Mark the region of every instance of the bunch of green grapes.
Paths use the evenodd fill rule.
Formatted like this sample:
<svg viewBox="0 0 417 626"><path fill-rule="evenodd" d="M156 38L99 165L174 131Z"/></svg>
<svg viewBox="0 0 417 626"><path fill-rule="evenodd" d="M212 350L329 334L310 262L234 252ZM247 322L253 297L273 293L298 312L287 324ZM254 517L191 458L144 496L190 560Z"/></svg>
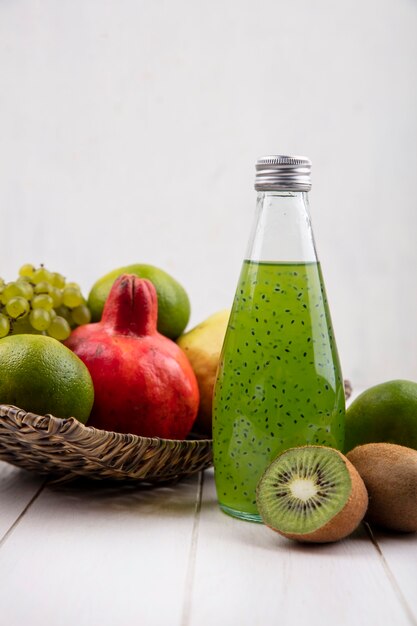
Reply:
<svg viewBox="0 0 417 626"><path fill-rule="evenodd" d="M32 334L46 334L58 340L63 341L69 337L72 328L90 322L91 315L78 283L68 282L61 274L49 271L42 264L38 269L30 264L25 264L20 268L17 280L7 283L0 277L0 338L13 334L27 333Z"/></svg>

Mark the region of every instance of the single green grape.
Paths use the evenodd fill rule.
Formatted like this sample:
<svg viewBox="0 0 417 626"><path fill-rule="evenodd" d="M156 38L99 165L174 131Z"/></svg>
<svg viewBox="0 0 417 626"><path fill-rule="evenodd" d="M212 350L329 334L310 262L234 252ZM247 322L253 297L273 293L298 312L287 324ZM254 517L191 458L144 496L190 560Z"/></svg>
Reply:
<svg viewBox="0 0 417 626"><path fill-rule="evenodd" d="M15 287L15 282L11 282L6 284L3 288L0 299L1 303L4 305L6 304L8 300L21 294L18 287Z"/></svg>
<svg viewBox="0 0 417 626"><path fill-rule="evenodd" d="M30 277L24 276L19 276L16 280L17 283L24 284L30 284L32 287L31 279Z"/></svg>
<svg viewBox="0 0 417 626"><path fill-rule="evenodd" d="M53 308L54 302L53 304L53 299L50 295L46 294L41 294L34 296L34 297L31 303L33 309L45 309L43 310L49 311Z"/></svg>
<svg viewBox="0 0 417 626"><path fill-rule="evenodd" d="M0 314L0 338L7 336L10 330L10 322L8 318L8 317L1 313Z"/></svg>
<svg viewBox="0 0 417 626"><path fill-rule="evenodd" d="M69 324L73 323L72 322L72 319L71 310L67 307L63 305L59 305L61 306L55 308L57 315L66 319Z"/></svg>
<svg viewBox="0 0 417 626"><path fill-rule="evenodd" d="M24 298L20 296L16 296L18 297L11 298L7 303L5 308L7 313L11 318L16 319L24 317L28 314L30 310L30 306L28 301Z"/></svg>
<svg viewBox="0 0 417 626"><path fill-rule="evenodd" d="M53 286L59 289L63 289L65 286L65 277L58 273L55 272L51 274L51 281L50 281Z"/></svg>
<svg viewBox="0 0 417 626"><path fill-rule="evenodd" d="M65 287L63 293L63 304L71 309L79 306L83 304L83 298L81 292L77 289L73 287Z"/></svg>
<svg viewBox="0 0 417 626"><path fill-rule="evenodd" d="M31 300L33 296L33 288L31 284L24 279L20 278L18 278L16 282L16 285L18 285L20 291L20 295L28 300Z"/></svg>
<svg viewBox="0 0 417 626"><path fill-rule="evenodd" d="M33 290L35 294L48 294L52 292L53 286L49 283L45 281L40 281L42 282L37 283L34 288Z"/></svg>
<svg viewBox="0 0 417 626"><path fill-rule="evenodd" d="M21 277L25 277L32 278L33 275L35 271L35 267L31 264L25 264L20 267L19 272L19 276Z"/></svg>
<svg viewBox="0 0 417 626"><path fill-rule="evenodd" d="M42 331L47 330L51 323L51 317L49 311L42 308L37 308L32 310L29 316L29 320L32 327L36 330Z"/></svg>
<svg viewBox="0 0 417 626"><path fill-rule="evenodd" d="M91 313L89 309L86 305L82 305L73 309L71 313L73 321L78 325L82 325L90 323L91 319Z"/></svg>
<svg viewBox="0 0 417 626"><path fill-rule="evenodd" d="M26 297L27 292L24 285L22 283L14 282L9 282L4 288L1 295L1 301L3 305L6 305L9 300L18 296L22 297Z"/></svg>
<svg viewBox="0 0 417 626"><path fill-rule="evenodd" d="M55 339L62 341L66 340L71 334L71 329L67 321L62 317L56 316L51 322L47 330L48 335Z"/></svg>
<svg viewBox="0 0 417 626"><path fill-rule="evenodd" d="M81 291L80 285L78 283L74 282L67 282L65 285L65 287L72 288L72 289L76 289L77 291Z"/></svg>
<svg viewBox="0 0 417 626"><path fill-rule="evenodd" d="M52 278L52 274L47 269L42 266L41 267L35 270L32 276L32 282L36 285L42 282L51 282Z"/></svg>
<svg viewBox="0 0 417 626"><path fill-rule="evenodd" d="M61 306L63 297L62 296L62 290L56 287L52 287L50 292L49 294L53 300L53 304L54 308Z"/></svg>

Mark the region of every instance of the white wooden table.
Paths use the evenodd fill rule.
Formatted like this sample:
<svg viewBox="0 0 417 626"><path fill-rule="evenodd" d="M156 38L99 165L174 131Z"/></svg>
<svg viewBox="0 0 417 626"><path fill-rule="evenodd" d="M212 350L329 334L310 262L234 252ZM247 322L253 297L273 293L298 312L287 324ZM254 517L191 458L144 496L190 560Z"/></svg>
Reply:
<svg viewBox="0 0 417 626"><path fill-rule="evenodd" d="M139 626L286 626L315 625L396 626L417 624L417 535L372 534L364 526L344 542L323 546L305 546L288 541L261 525L236 520L221 513L217 506L212 471L181 482L174 487L145 490L129 487L105 488L101 485L52 488L27 472L0 462L0 623L9 626Z"/></svg>
<svg viewBox="0 0 417 626"><path fill-rule="evenodd" d="M363 525L351 536L338 544L304 545L289 541L260 524L239 521L222 513L217 504L212 469L170 487L146 490L130 486L107 486L89 483L55 487L21 469L0 461L0 626L411 626L417 626L417 535L388 534Z"/></svg>

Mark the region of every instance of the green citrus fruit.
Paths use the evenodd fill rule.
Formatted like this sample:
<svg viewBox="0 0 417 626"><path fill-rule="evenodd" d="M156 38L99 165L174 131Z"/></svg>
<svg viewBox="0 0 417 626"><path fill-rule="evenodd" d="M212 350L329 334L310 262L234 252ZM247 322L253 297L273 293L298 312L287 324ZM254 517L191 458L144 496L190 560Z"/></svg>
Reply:
<svg viewBox="0 0 417 626"><path fill-rule="evenodd" d="M372 387L365 391L354 400L346 412L346 431L345 450L349 451L356 446L368 443L387 442L417 449L417 383L405 380L393 380Z"/></svg>
<svg viewBox="0 0 417 626"><path fill-rule="evenodd" d="M158 298L158 332L172 339L176 339L184 330L189 320L190 314L190 304L188 296L183 287L172 277L166 272L151 265L139 264L134 264L116 269L102 277L93 286L88 297L88 306L92 315L92 322L100 321L105 302L113 284L117 277L124 273L129 273L149 280L154 284Z"/></svg>
<svg viewBox="0 0 417 626"><path fill-rule="evenodd" d="M87 367L75 354L60 342L50 337L39 335L20 334L8 336L0 340L0 403L15 405L22 409L43 415L49 413L61 418L74 417L83 423L87 422L94 400L94 390L92 380Z"/></svg>

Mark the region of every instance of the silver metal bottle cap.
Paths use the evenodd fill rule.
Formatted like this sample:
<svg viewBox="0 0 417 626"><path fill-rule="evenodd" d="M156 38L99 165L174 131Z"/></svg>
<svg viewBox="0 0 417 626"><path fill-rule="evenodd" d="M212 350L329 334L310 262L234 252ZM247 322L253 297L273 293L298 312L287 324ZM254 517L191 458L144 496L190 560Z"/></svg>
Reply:
<svg viewBox="0 0 417 626"><path fill-rule="evenodd" d="M256 164L256 170L255 189L258 191L272 191L276 190L301 191L309 191L311 188L311 180L310 176L311 170L311 162L307 157L301 156L273 155L259 158Z"/></svg>

